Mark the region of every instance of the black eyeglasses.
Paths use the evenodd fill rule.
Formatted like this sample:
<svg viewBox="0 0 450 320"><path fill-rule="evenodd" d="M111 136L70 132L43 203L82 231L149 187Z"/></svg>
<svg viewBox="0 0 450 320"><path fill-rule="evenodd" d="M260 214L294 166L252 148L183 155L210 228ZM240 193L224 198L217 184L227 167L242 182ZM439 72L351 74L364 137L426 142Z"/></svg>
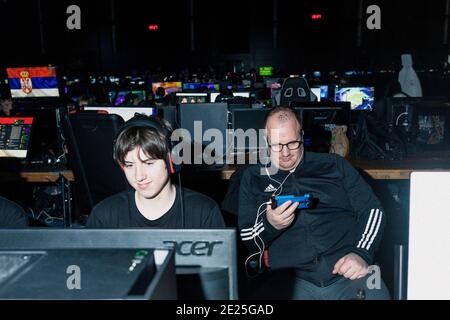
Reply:
<svg viewBox="0 0 450 320"><path fill-rule="evenodd" d="M280 152L282 151L284 146L285 146L290 150L296 150L300 148L303 143L303 141L299 140L295 141L292 141L285 144L277 144L269 145L270 149L275 152Z"/></svg>

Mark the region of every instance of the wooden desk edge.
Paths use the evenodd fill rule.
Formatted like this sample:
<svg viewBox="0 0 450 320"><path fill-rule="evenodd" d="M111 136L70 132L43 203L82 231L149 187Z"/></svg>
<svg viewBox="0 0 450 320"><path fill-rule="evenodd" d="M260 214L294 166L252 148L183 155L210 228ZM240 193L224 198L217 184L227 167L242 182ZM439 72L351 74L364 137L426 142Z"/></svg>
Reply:
<svg viewBox="0 0 450 320"><path fill-rule="evenodd" d="M26 171L18 173L0 173L1 177L6 180L12 179L13 180L23 180L26 182L57 182L62 174L68 181L74 181L74 176L72 170L63 170L65 171L45 172L26 172Z"/></svg>
<svg viewBox="0 0 450 320"><path fill-rule="evenodd" d="M367 173L370 177L376 180L409 180L412 172L420 172L441 171L446 171L450 172L450 169L437 169L439 168L433 169L377 169L367 168L362 170ZM229 180L231 176L235 171L235 168L229 168L231 169L226 169L221 172L221 178L224 180Z"/></svg>

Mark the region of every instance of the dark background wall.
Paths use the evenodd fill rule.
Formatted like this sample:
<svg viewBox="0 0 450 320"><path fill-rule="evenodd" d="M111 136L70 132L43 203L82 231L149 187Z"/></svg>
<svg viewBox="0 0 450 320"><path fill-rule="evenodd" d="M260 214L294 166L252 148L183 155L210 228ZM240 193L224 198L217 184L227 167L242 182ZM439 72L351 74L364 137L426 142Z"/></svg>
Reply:
<svg viewBox="0 0 450 320"><path fill-rule="evenodd" d="M444 25L447 0L439 0L416 2L407 1L327 0L303 1L271 0L236 0L218 1L190 0L161 1L123 0L60 0L28 0L22 1L0 0L0 67L50 63L63 67L66 73L80 73L84 72L101 73L112 72L119 73L158 67L176 70L185 66L221 65L227 68L233 67L246 70L263 65L272 65L287 72L315 70L377 69L400 65L400 53L413 52L416 67L440 66L447 58L450 49L444 40ZM81 30L67 30L66 25L66 7L75 3L81 7ZM381 30L368 30L366 26L366 7L375 3L381 7ZM322 13L322 19L314 22L310 16L314 13ZM148 30L148 24L159 24L159 30L154 32ZM358 45L358 23L362 27ZM357 15L362 7L362 19Z"/></svg>

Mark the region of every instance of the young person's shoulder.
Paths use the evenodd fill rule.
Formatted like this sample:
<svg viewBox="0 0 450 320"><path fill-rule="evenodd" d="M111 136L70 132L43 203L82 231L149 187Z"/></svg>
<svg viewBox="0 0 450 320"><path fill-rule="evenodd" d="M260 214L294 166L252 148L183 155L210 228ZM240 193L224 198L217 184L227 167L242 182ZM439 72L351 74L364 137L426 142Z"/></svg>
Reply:
<svg viewBox="0 0 450 320"><path fill-rule="evenodd" d="M183 200L185 208L186 217L187 225L191 228L224 228L225 224L219 207L216 201L209 197L203 194L193 190L189 189L183 188Z"/></svg>
<svg viewBox="0 0 450 320"><path fill-rule="evenodd" d="M90 214L86 226L89 228L119 227L120 216L124 214L125 211L128 211L129 207L130 199L133 195L133 190L129 190L111 196L103 200L96 205L95 205Z"/></svg>
<svg viewBox="0 0 450 320"><path fill-rule="evenodd" d="M1 197L0 198L0 211L7 211L5 210L11 211L23 213L24 212L22 208L17 204L5 198Z"/></svg>
<svg viewBox="0 0 450 320"><path fill-rule="evenodd" d="M92 212L109 212L123 209L125 205L127 208L128 206L130 197L132 194L134 190L127 190L129 191L124 191L117 194L112 195L107 198L96 204L92 210Z"/></svg>
<svg viewBox="0 0 450 320"><path fill-rule="evenodd" d="M26 217L25 213L21 206L5 198L0 197L0 227L24 227L28 226L28 221Z"/></svg>

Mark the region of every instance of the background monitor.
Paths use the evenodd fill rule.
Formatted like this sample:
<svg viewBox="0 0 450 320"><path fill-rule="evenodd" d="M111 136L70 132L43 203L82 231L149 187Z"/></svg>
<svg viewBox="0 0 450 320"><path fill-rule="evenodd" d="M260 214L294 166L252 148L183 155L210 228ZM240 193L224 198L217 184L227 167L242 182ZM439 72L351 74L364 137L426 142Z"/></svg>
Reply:
<svg viewBox="0 0 450 320"><path fill-rule="evenodd" d="M250 97L250 92L232 92L233 96L238 96L248 98ZM212 103L215 102L216 99L219 94L220 96L220 92L213 92L211 93L210 94L210 100Z"/></svg>
<svg viewBox="0 0 450 320"><path fill-rule="evenodd" d="M328 153L331 139L331 129L337 125L346 125L348 129L350 122L350 102L335 102L323 101L321 102L298 102L292 103L292 107L298 112L302 121L302 125L304 132L304 141L305 147L308 151Z"/></svg>
<svg viewBox="0 0 450 320"><path fill-rule="evenodd" d="M311 89L316 95L318 97L318 101L320 101L324 99L328 99L328 85L320 85L316 86L312 86ZM316 94L317 92L318 94L318 95Z"/></svg>
<svg viewBox="0 0 450 320"><path fill-rule="evenodd" d="M41 97L55 98L60 97L56 72L56 67L45 66L47 67L29 67L7 68L8 83L9 85L12 98L32 98Z"/></svg>
<svg viewBox="0 0 450 320"><path fill-rule="evenodd" d="M214 103L217 97L220 93L221 92L213 92L211 93L210 94L210 102Z"/></svg>
<svg viewBox="0 0 450 320"><path fill-rule="evenodd" d="M321 92L320 88L316 87L311 87L311 90L317 98L317 101L321 101Z"/></svg>
<svg viewBox="0 0 450 320"><path fill-rule="evenodd" d="M351 106L351 110L367 110L372 111L374 103L374 87L341 87L337 86L335 90L335 102L350 102Z"/></svg>
<svg viewBox="0 0 450 320"><path fill-rule="evenodd" d="M388 98L386 105L387 123L391 126L396 128L406 142L414 145L413 152L430 151L446 151L450 150L450 109L446 97L409 97L407 98Z"/></svg>
<svg viewBox="0 0 450 320"><path fill-rule="evenodd" d="M0 120L0 157L25 158L27 157L27 153L30 145L30 140L33 121L33 117L26 117L22 118L16 117L2 117Z"/></svg>
<svg viewBox="0 0 450 320"><path fill-rule="evenodd" d="M206 93L176 93L177 98L177 102L182 104L189 103L206 103L207 101L208 94Z"/></svg>
<svg viewBox="0 0 450 320"><path fill-rule="evenodd" d="M226 131L228 127L228 112L227 103L207 103L203 104L179 104L179 118L180 128L186 129L190 137L184 137L185 139L190 138L191 143L195 145L208 146L213 143L219 147L215 149L216 153L214 159L214 164L220 163L223 164L223 160L227 150L226 141ZM193 162L201 164L205 159L201 153L197 153L194 147ZM210 134L220 134L222 138L222 143L215 140L215 137L205 138L205 132L210 129ZM221 150L217 150L220 146Z"/></svg>
<svg viewBox="0 0 450 320"><path fill-rule="evenodd" d="M266 147L266 143L261 138L259 130L264 129L264 120L266 115L271 109L255 109L242 108L238 109L232 109L232 124L233 132L236 133L236 130L242 129L244 132L250 129L254 129L255 130L257 141L251 141L250 138L245 138L245 141L238 141L236 134L233 138L234 151L241 152L252 151L261 149Z"/></svg>
<svg viewBox="0 0 450 320"><path fill-rule="evenodd" d="M146 100L146 94L145 90L133 90L129 91L113 91L109 92L109 97L110 103L114 105L115 106L123 105L132 104L133 100L137 99L139 101L138 102Z"/></svg>
<svg viewBox="0 0 450 320"><path fill-rule="evenodd" d="M202 90L200 89L206 88L209 90L214 91L218 91L220 90L220 86L219 84L207 83L183 83L183 90L190 90L194 91L195 90Z"/></svg>
<svg viewBox="0 0 450 320"><path fill-rule="evenodd" d="M266 115L271 109L252 109L240 108L232 110L232 128L235 130L240 129L244 130L253 129L257 130L264 129L264 120Z"/></svg>
<svg viewBox="0 0 450 320"><path fill-rule="evenodd" d="M259 75L262 76L272 76L273 74L273 67L271 66L260 66L259 69Z"/></svg>
<svg viewBox="0 0 450 320"><path fill-rule="evenodd" d="M114 114L118 115L122 117L125 122L130 119L137 113L142 113L149 116L157 116L157 107L153 107L127 106L123 105L118 107L102 106L85 106L84 109L85 111L94 110L104 111L110 114Z"/></svg>
<svg viewBox="0 0 450 320"><path fill-rule="evenodd" d="M164 88L167 95L168 94L179 92L183 91L182 90L182 82L155 82L153 83L152 84L152 91L155 96L156 94L156 90L160 87Z"/></svg>

